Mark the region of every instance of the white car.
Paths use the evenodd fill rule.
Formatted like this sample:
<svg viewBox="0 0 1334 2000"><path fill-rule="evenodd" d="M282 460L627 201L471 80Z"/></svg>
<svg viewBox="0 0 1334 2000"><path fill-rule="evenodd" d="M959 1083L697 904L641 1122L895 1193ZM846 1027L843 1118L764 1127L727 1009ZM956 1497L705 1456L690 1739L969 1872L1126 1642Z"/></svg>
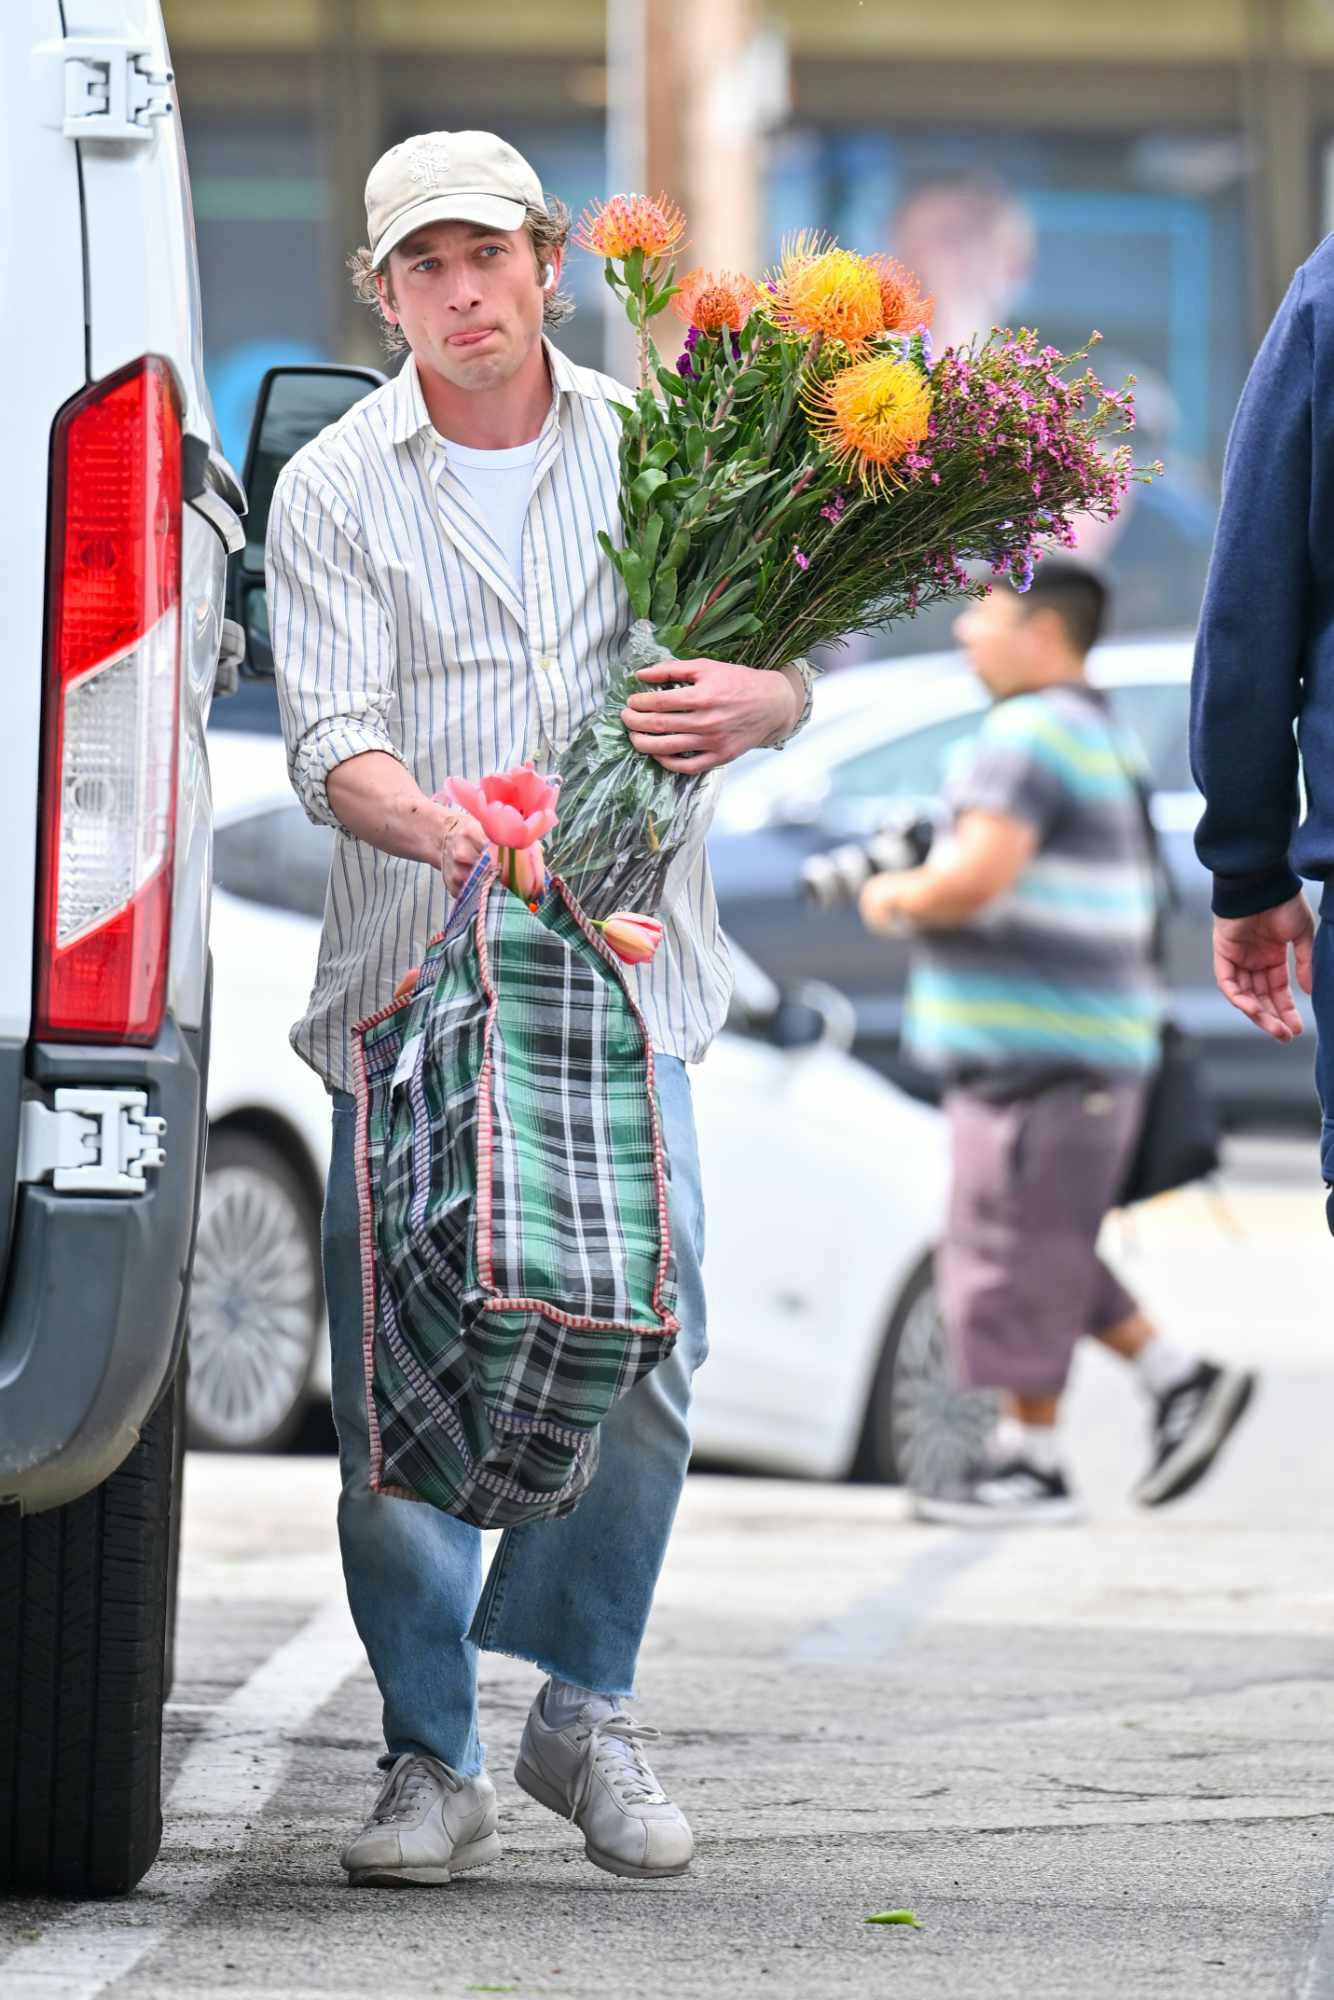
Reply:
<svg viewBox="0 0 1334 2000"><path fill-rule="evenodd" d="M692 1072L707 1202L711 1357L696 1386L696 1452L711 1461L838 1478L858 1468L891 1478L922 1395L935 1397L941 1357L929 1259L943 1210L947 1170L943 1122L847 1055L848 1008L830 988L807 988L784 997L750 961L739 954L738 995L728 1026L705 1063ZM319 1217L329 1135L329 1104L321 1082L289 1049L288 1030L304 1009L313 973L332 835L307 821L289 787L281 743L220 728L210 738L216 809L215 980L209 1099L210 1141L194 1273L189 1408L194 1441L228 1449L274 1448L289 1439L329 1380L319 1275Z"/></svg>
<svg viewBox="0 0 1334 2000"><path fill-rule="evenodd" d="M818 685L811 726L779 757L751 754L726 775L709 841L715 885L726 930L781 984L792 984L827 966L855 1008L857 1053L889 1077L921 1092L924 1082L905 1061L900 1039L912 944L868 934L850 897L831 907L801 910L801 870L812 858L937 809L949 765L980 725L989 700L959 654L937 654L837 670ZM1257 1033L1217 990L1212 964L1211 878L1196 857L1193 840L1203 803L1191 775L1189 748L1190 640L1172 638L1104 643L1090 657L1090 676L1141 749L1152 784L1152 812L1172 891L1164 933L1172 1015L1195 1041L1208 1080L1226 1115L1232 1119L1311 1118L1315 1105L1312 1033L1283 1046Z"/></svg>

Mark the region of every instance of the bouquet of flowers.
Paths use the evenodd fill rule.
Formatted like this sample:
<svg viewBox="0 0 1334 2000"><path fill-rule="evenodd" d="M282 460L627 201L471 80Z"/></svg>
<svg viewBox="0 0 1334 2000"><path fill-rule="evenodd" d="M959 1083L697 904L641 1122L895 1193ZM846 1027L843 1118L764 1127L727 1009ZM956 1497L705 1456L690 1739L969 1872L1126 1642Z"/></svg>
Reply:
<svg viewBox="0 0 1334 2000"><path fill-rule="evenodd" d="M625 657L599 709L575 736L561 762L561 815L549 859L591 915L623 904L654 912L707 793L708 778L671 773L631 746L620 716L642 667L676 657L712 656L774 669L818 646L914 612L939 597L986 591L963 565L981 560L1025 588L1043 543L1073 543L1075 516L1113 517L1134 469L1128 445L1108 442L1133 428L1132 389L1108 390L1087 366L1088 348L1065 356L1029 330L999 330L933 358L928 331L932 307L904 267L806 234L786 244L779 265L759 282L731 271L675 273L686 220L668 201L620 195L584 215L574 241L597 256L639 339L639 385L633 404L622 407L620 538L600 537L628 592L635 619ZM689 328L674 369L656 362L649 321L669 304Z"/></svg>

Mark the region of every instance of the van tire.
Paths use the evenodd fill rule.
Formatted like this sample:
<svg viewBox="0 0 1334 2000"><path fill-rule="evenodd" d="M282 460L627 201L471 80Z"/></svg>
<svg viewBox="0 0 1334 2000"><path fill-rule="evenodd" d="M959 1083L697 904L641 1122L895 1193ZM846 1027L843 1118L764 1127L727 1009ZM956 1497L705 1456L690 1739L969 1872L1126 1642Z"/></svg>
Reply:
<svg viewBox="0 0 1334 2000"><path fill-rule="evenodd" d="M97 1489L64 1507L23 1517L16 1508L0 1510L0 1889L70 1897L112 1896L133 1890L157 1857L161 1838L160 1771L171 1542L177 1491L175 1437L180 1399L170 1384L125 1463Z"/></svg>

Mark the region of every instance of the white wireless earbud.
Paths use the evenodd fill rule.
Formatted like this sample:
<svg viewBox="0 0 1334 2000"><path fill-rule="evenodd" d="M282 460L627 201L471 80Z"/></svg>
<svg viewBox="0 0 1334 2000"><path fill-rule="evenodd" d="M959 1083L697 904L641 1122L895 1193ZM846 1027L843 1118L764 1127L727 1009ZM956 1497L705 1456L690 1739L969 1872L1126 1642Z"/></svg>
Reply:
<svg viewBox="0 0 1334 2000"><path fill-rule="evenodd" d="M549 292L553 289L556 282L556 272L554 266L548 264L543 267L542 284L542 289Z"/></svg>

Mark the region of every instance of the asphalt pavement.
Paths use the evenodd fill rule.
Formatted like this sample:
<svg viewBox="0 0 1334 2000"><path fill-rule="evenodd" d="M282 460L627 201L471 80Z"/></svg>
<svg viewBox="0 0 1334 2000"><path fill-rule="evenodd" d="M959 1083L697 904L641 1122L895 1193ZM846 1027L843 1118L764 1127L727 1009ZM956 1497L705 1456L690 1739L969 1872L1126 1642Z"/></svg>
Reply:
<svg viewBox="0 0 1334 2000"><path fill-rule="evenodd" d="M335 1468L328 1458L190 1460L178 1680L168 1712L167 1827L161 1860L133 1899L83 1907L32 1901L0 1907L0 1994L7 2000L171 2000L204 1993L270 2000L317 1995L693 2000L695 1995L922 2000L1134 2000L1154 1995L1334 2000L1334 1356L1330 1304L1334 1249L1302 1150L1239 1148L1222 1207L1195 1193L1158 1203L1109 1233L1110 1253L1181 1338L1264 1369L1263 1395L1213 1479L1175 1507L1146 1516L1125 1497L1145 1453L1144 1415L1125 1371L1096 1351L1082 1360L1072 1400L1071 1444L1093 1519L1087 1527L973 1536L912 1525L897 1491L711 1476L690 1480L643 1663L641 1715L664 1730L655 1768L696 1825L698 1859L682 1881L620 1882L587 1864L576 1831L519 1793L508 1774L537 1675L514 1660L484 1662L484 1726L501 1801L502 1862L441 1890L350 1891L336 1851L374 1799L378 1700L344 1610L334 1532ZM867 1925L867 1915L911 1909L922 1927Z"/></svg>

